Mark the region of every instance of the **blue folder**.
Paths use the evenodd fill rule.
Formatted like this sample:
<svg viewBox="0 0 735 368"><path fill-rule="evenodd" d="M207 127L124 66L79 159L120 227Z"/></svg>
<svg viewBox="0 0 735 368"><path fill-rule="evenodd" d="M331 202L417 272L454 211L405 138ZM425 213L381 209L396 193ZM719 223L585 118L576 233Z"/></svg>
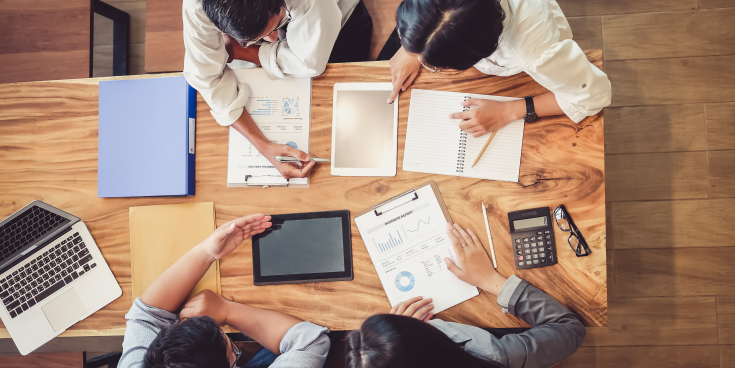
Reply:
<svg viewBox="0 0 735 368"><path fill-rule="evenodd" d="M182 76L116 81L103 81L99 83L99 139L98 172L98 197L184 196L194 196L195 178L195 146L196 92Z"/></svg>

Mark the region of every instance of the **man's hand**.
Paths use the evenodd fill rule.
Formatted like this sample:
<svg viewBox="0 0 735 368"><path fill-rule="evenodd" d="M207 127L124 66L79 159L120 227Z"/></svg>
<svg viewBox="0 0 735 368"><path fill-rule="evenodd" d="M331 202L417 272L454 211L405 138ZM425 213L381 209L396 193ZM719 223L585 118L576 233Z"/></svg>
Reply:
<svg viewBox="0 0 735 368"><path fill-rule="evenodd" d="M231 302L216 294L210 290L202 290L185 304L179 315L180 319L187 318L204 316L208 316L214 319L217 324L221 326L227 324L227 318L229 313Z"/></svg>
<svg viewBox="0 0 735 368"><path fill-rule="evenodd" d="M288 179L293 178L301 178L306 177L315 164L315 162L311 160L311 156L302 151L295 149L290 146L282 144L270 144L261 152L274 166L284 178ZM295 163L282 162L272 159L277 156L288 156L295 157L301 160L301 167Z"/></svg>
<svg viewBox="0 0 735 368"><path fill-rule="evenodd" d="M467 283L481 288L493 294L497 295L507 279L498 273L493 266L492 262L478 238L470 229L464 230L457 224L452 225L447 223L447 234L452 244L458 259L458 266L449 258L444 258L449 270L461 280Z"/></svg>
<svg viewBox="0 0 735 368"><path fill-rule="evenodd" d="M464 120L458 127L475 137L479 137L488 133L498 130L511 122L522 118L525 114L525 103L523 99L505 102L481 99L468 99L462 103L462 106L477 106L477 108L469 111L453 113L449 115L449 119L462 119Z"/></svg>
<svg viewBox="0 0 735 368"><path fill-rule="evenodd" d="M419 72L421 65L417 57L409 54L401 47L391 59L389 63L391 72L393 86L393 90L387 101L389 103L393 103L399 92L404 91L412 84Z"/></svg>
<svg viewBox="0 0 735 368"><path fill-rule="evenodd" d="M390 310L389 314L408 316L426 322L430 320L435 314L430 312L434 308L431 298L424 299L420 295L400 303L395 306Z"/></svg>
<svg viewBox="0 0 735 368"><path fill-rule="evenodd" d="M206 254L214 259L220 259L230 253L245 240L253 235L261 233L272 225L269 221L271 220L271 216L266 216L262 214L256 214L248 216L241 217L226 223L217 229L199 245Z"/></svg>

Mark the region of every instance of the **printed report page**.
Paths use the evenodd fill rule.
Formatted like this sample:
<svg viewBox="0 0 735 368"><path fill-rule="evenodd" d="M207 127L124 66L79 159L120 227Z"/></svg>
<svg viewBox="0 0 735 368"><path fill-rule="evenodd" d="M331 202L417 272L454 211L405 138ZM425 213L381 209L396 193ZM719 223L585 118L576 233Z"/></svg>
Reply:
<svg viewBox="0 0 735 368"><path fill-rule="evenodd" d="M416 296L433 299L434 313L438 313L473 297L479 295L477 288L460 280L449 271L443 259L447 256L456 263L457 259L453 247L446 234L446 220L431 186L427 185L417 191L418 199L385 212L377 217L374 210L355 219L357 225L390 302L392 306Z"/></svg>

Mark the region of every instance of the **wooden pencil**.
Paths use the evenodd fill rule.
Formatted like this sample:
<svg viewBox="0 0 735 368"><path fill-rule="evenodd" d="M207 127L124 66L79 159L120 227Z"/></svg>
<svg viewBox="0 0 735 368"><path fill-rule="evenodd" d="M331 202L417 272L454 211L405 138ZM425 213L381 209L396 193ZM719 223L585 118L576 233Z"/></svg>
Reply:
<svg viewBox="0 0 735 368"><path fill-rule="evenodd" d="M484 153L486 149L489 145L490 143L493 139L497 132L497 131L498 130L494 131L493 132L485 144L475 160L471 166L472 168L476 164Z"/></svg>

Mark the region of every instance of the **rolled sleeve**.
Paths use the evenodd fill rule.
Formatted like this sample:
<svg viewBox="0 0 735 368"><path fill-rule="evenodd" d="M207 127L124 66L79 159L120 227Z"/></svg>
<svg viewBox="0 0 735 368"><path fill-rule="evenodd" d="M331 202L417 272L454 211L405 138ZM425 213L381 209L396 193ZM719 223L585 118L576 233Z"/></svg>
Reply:
<svg viewBox="0 0 735 368"><path fill-rule="evenodd" d="M308 322L301 322L291 327L282 337L279 349L281 354L274 362L270 368L285 368L289 367L316 368L321 368L325 363L330 347L330 341L327 335L329 331L327 328Z"/></svg>
<svg viewBox="0 0 735 368"><path fill-rule="evenodd" d="M530 284L514 275L511 275L504 284L497 298L497 302L504 313L516 314L515 305L524 289Z"/></svg>
<svg viewBox="0 0 735 368"><path fill-rule="evenodd" d="M230 67L226 65L229 55L226 50L222 33L213 25L202 8L201 3L195 0L184 0L182 13L183 19L183 32L185 49L184 66L184 75L188 83L198 91L209 105L211 114L220 125L228 126L234 123L242 114L250 93L247 85L239 83Z"/></svg>
<svg viewBox="0 0 735 368"><path fill-rule="evenodd" d="M320 75L325 70L335 42L341 29L343 15L336 1L316 1L312 0L300 5L301 8L290 10L295 17L290 23L286 33L287 37L272 43L265 43L260 47L259 56L262 67L271 78L305 77L314 77Z"/></svg>
<svg viewBox="0 0 735 368"><path fill-rule="evenodd" d="M526 67L525 71L535 80L554 94L561 109L576 124L588 116L593 116L611 103L611 84L606 74L589 62L584 52L573 40L567 39L551 45L537 58Z"/></svg>
<svg viewBox="0 0 735 368"><path fill-rule="evenodd" d="M174 324L178 320L178 316L174 313L147 305L137 298L129 311L125 316L127 320L126 329L123 342L123 352L117 367L123 368L142 367L144 357L148 348L163 327Z"/></svg>

